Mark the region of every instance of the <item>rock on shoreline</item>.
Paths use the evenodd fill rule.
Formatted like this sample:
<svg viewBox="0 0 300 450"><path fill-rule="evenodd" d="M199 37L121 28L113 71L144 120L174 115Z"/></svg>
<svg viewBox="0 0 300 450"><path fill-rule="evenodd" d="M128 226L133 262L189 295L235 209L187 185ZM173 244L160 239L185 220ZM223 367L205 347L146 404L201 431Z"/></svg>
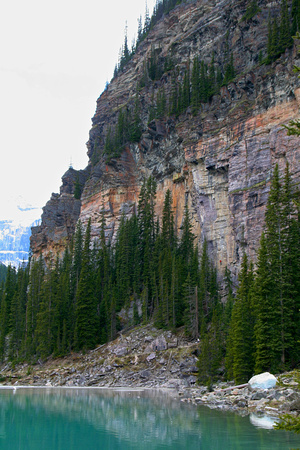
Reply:
<svg viewBox="0 0 300 450"><path fill-rule="evenodd" d="M184 401L198 405L205 405L211 408L229 411L233 411L242 415L254 413L258 415L268 415L277 417L283 414L288 413L296 416L300 414L300 397L299 382L295 381L299 376L299 371L290 372L278 375L278 382L274 387L269 389L253 388L249 385L241 388L234 388L231 382L233 389L228 389L230 383L218 383L212 392L208 392L208 388L200 388L190 389L189 395L182 393L182 401Z"/></svg>
<svg viewBox="0 0 300 450"><path fill-rule="evenodd" d="M214 391L210 392L206 386L197 386L197 360L198 342L191 342L186 339L183 333L173 334L169 331L158 330L150 325L139 327L122 334L115 340L86 353L74 353L64 358L52 359L32 365L25 364L14 367L7 365L0 367L0 379L3 386L24 386L107 387L166 389L171 395L179 398L183 401L196 405L205 405L211 408L235 412L244 415L253 413L260 414L266 414L277 417L285 412L295 415L300 414L300 371L295 371L277 376L278 381L276 385L270 389L252 388L249 384L239 388L234 386L234 382L219 382L213 386Z"/></svg>

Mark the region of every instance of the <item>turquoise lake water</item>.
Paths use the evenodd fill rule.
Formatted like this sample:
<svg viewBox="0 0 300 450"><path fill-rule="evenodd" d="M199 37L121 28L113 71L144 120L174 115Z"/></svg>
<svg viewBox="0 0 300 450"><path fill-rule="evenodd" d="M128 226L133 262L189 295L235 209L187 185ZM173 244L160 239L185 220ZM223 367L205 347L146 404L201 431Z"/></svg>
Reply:
<svg viewBox="0 0 300 450"><path fill-rule="evenodd" d="M172 398L162 391L135 390L137 391L120 390L51 388L38 389L18 388L17 390L7 389L0 389L0 449L11 450L65 450L74 449L95 450L100 449L127 450L131 449L144 450L186 449L223 450L254 450L259 449L282 450L300 447L300 437L294 434L256 427L252 424L260 420L253 416L241 417L232 413L226 413L203 407L190 406ZM261 420L261 424L269 426L268 420Z"/></svg>

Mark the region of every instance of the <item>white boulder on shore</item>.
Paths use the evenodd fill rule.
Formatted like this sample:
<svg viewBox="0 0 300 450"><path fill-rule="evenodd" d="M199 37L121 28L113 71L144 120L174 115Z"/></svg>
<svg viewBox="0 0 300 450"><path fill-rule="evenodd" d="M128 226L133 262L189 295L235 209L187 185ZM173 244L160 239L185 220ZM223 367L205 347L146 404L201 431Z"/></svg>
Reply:
<svg viewBox="0 0 300 450"><path fill-rule="evenodd" d="M248 382L249 386L253 389L270 389L274 387L276 385L277 381L276 377L268 372L265 372L252 377Z"/></svg>

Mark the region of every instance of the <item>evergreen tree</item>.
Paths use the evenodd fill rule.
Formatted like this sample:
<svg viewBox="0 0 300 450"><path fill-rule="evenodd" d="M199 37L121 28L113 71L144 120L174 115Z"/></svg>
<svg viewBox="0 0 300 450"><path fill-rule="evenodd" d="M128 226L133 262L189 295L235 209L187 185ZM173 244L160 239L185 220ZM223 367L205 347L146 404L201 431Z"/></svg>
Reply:
<svg viewBox="0 0 300 450"><path fill-rule="evenodd" d="M225 65L225 70L223 84L225 85L227 84L234 79L235 75L235 70L234 65L233 54L231 53L229 62Z"/></svg>
<svg viewBox="0 0 300 450"><path fill-rule="evenodd" d="M272 21L269 16L268 31L267 58L266 62L268 63L272 62L278 58L287 48L291 47L293 43L291 31L294 25L290 26L290 19L288 6L286 0L282 0L281 2L280 21L279 26L276 15ZM297 11L294 9L295 13Z"/></svg>
<svg viewBox="0 0 300 450"><path fill-rule="evenodd" d="M299 336L298 326L299 316L299 277L298 273L299 263L299 221L295 218L296 212L292 196L288 166L286 170L284 185L280 182L278 165L276 165L272 179L265 218L266 226L265 233L262 237L259 253L257 274L256 279L255 304L257 320L255 331L256 343L256 370L263 368L275 371L284 369L291 366L299 358L299 354L297 341Z"/></svg>
<svg viewBox="0 0 300 450"><path fill-rule="evenodd" d="M145 35L149 32L150 28L150 23L151 23L150 19L148 6L146 1L145 9L144 24L143 34Z"/></svg>
<svg viewBox="0 0 300 450"><path fill-rule="evenodd" d="M15 268L9 265L7 270L6 281L5 279L4 289L2 293L0 313L0 358L4 357L6 350L6 337L13 329L13 320L12 307L15 295L16 287L16 273Z"/></svg>
<svg viewBox="0 0 300 450"><path fill-rule="evenodd" d="M77 175L74 188L74 195L75 199L80 199L81 195L81 186L79 180L79 176Z"/></svg>
<svg viewBox="0 0 300 450"><path fill-rule="evenodd" d="M194 57L193 63L191 79L191 97L192 111L195 116L198 112L200 105L200 69L199 60L197 56Z"/></svg>
<svg viewBox="0 0 300 450"><path fill-rule="evenodd" d="M182 112L186 110L189 106L190 104L190 95L191 97L190 88L190 62L188 61L187 67L184 74L183 82L182 101Z"/></svg>
<svg viewBox="0 0 300 450"><path fill-rule="evenodd" d="M207 242L208 241L204 240L202 251L201 261L200 266L200 288L199 290L201 307L205 321L210 321L210 314L214 305L211 304L211 294L210 290L211 276L211 270L210 263L208 255L207 246Z"/></svg>
<svg viewBox="0 0 300 450"><path fill-rule="evenodd" d="M291 36L295 36L298 31L299 31L300 23L300 1L298 0L292 0L291 14L292 18L291 35Z"/></svg>
<svg viewBox="0 0 300 450"><path fill-rule="evenodd" d="M75 347L79 349L85 348L83 349L93 348L97 342L98 336L98 327L97 310L96 301L94 295L94 279L91 267L91 218L89 220L85 234L84 245L82 256L82 266L76 294L76 302L75 317L76 321L75 332L76 339L75 343Z"/></svg>
<svg viewBox="0 0 300 450"><path fill-rule="evenodd" d="M5 282L7 274L7 267L3 264L0 261L0 285L4 282Z"/></svg>
<svg viewBox="0 0 300 450"><path fill-rule="evenodd" d="M26 268L26 264L19 267L17 274L16 288L14 296L11 305L11 316L10 320L11 326L11 335L9 343L9 358L13 361L18 361L22 354L22 344L24 339L25 327L25 317L27 297L27 291L29 279L29 264Z"/></svg>
<svg viewBox="0 0 300 450"><path fill-rule="evenodd" d="M171 328L175 329L175 328L179 321L179 299L178 272L178 268L176 262L176 255L174 254L172 259L171 278L170 299L172 311L171 316L171 323L170 321Z"/></svg>
<svg viewBox="0 0 300 450"><path fill-rule="evenodd" d="M71 349L73 341L75 318L75 305L71 296L71 281L70 277L72 265L71 255L68 248L66 248L60 267L57 297L57 315L56 319L57 333L58 334L56 342L60 342L60 348L56 345L55 352L56 356L63 356L68 353Z"/></svg>
<svg viewBox="0 0 300 450"><path fill-rule="evenodd" d="M109 125L108 130L106 136L104 147L104 151L107 156L107 157L111 157L113 155L114 149L114 139L112 130L110 126Z"/></svg>
<svg viewBox="0 0 300 450"><path fill-rule="evenodd" d="M247 255L244 253L241 270L239 277L239 286L237 292L235 303L233 307L229 334L227 339L226 358L225 362L226 364L227 378L233 377L237 384L245 382L252 376L254 367L253 355L254 351L253 344L253 339L254 317L252 308L251 295L253 284L253 268L251 262L249 265Z"/></svg>
<svg viewBox="0 0 300 450"><path fill-rule="evenodd" d="M43 359L50 355L54 351L55 335L55 325L56 305L59 273L58 272L58 261L57 259L55 267L52 267L52 262L46 272L42 283L41 292L41 298L39 310L37 315L36 330L35 330L37 345L37 352Z"/></svg>
<svg viewBox="0 0 300 450"><path fill-rule="evenodd" d="M195 237L192 231L192 227L189 209L187 201L185 204L183 221L182 226L182 230L179 248L180 255L188 271L189 266L191 262L193 253L193 244Z"/></svg>
<svg viewBox="0 0 300 450"><path fill-rule="evenodd" d="M227 339L231 318L233 305L234 301L233 290L233 285L230 271L226 265L224 277L225 286L226 302L224 308L224 329L225 339Z"/></svg>
<svg viewBox="0 0 300 450"><path fill-rule="evenodd" d="M201 384L205 383L209 385L216 378L217 370L221 365L223 354L223 350L221 330L221 308L219 305L219 308L215 307L209 329L202 337L200 347L200 353L197 364L199 370L198 373L198 380Z"/></svg>
<svg viewBox="0 0 300 450"><path fill-rule="evenodd" d="M81 268L82 264L83 236L82 224L80 220L77 223L74 238L74 248L72 261L71 276L71 297L75 297L76 292L80 276Z"/></svg>
<svg viewBox="0 0 300 450"><path fill-rule="evenodd" d="M136 48L137 48L142 39L143 33L142 17L140 16L138 20L138 28L137 35Z"/></svg>
<svg viewBox="0 0 300 450"><path fill-rule="evenodd" d="M161 231L162 239L162 246L171 250L172 252L176 247L176 238L175 233L174 216L172 208L172 198L171 191L168 189L165 196L162 217L162 233Z"/></svg>
<svg viewBox="0 0 300 450"><path fill-rule="evenodd" d="M172 115L178 115L178 96L179 98L178 86L176 76L175 72L174 74L173 72L171 84L172 83L170 100L169 103L169 114Z"/></svg>
<svg viewBox="0 0 300 450"><path fill-rule="evenodd" d="M216 87L216 83L215 64L215 57L214 53L213 53L211 61L209 68L208 83L208 98L210 98L214 95Z"/></svg>
<svg viewBox="0 0 300 450"><path fill-rule="evenodd" d="M242 21L248 21L252 19L257 13L261 11L262 10L258 7L257 0L253 0L247 7L246 13L243 16L241 20Z"/></svg>
<svg viewBox="0 0 300 450"><path fill-rule="evenodd" d="M44 264L41 254L38 260L32 260L30 264L30 274L28 290L28 297L26 307L26 317L24 346L26 358L28 360L36 354L37 343L36 336L36 329L37 319L42 299L42 290L44 278Z"/></svg>
<svg viewBox="0 0 300 450"><path fill-rule="evenodd" d="M293 44L292 36L291 35L290 18L289 11L287 3L287 0L282 0L281 6L280 27L279 26L278 52L282 53L283 52Z"/></svg>
<svg viewBox="0 0 300 450"><path fill-rule="evenodd" d="M193 282L189 273L183 287L183 296L185 307L184 319L185 325L186 333L194 339L199 339L199 307L198 286L195 286Z"/></svg>
<svg viewBox="0 0 300 450"><path fill-rule="evenodd" d="M155 117L159 119L160 119L164 118L166 111L166 97L164 87L161 87L163 88L159 89L157 94L156 101L156 108Z"/></svg>
<svg viewBox="0 0 300 450"><path fill-rule="evenodd" d="M117 300L115 306L118 311L124 304L129 303L130 291L130 269L129 264L130 252L129 243L128 228L128 224L123 214L118 230L115 249L115 264L116 274L117 294L116 292Z"/></svg>
<svg viewBox="0 0 300 450"><path fill-rule="evenodd" d="M200 75L199 88L199 92L200 98L202 102L207 102L208 98L208 85L207 72L207 68L204 62L205 61L201 61L200 68Z"/></svg>
<svg viewBox="0 0 300 450"><path fill-rule="evenodd" d="M142 124L140 114L140 106L139 101L137 96L135 100L135 101L133 117L131 124L129 124L130 129L129 133L129 138L130 142L139 142L142 134Z"/></svg>
<svg viewBox="0 0 300 450"><path fill-rule="evenodd" d="M272 297L272 290L271 276L268 258L267 255L267 242L264 232L261 237L260 246L258 254L257 267L254 290L254 308L256 319L254 331L255 339L255 372L259 373L266 370L273 372L276 368L277 364L276 349L277 342L276 341L274 326L274 320L277 314L275 312Z"/></svg>

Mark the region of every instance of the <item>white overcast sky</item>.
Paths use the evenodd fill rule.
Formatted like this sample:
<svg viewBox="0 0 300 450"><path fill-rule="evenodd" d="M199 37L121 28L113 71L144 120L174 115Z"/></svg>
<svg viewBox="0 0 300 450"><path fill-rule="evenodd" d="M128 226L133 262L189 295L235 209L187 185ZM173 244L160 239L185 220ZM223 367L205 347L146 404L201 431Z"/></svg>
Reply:
<svg viewBox="0 0 300 450"><path fill-rule="evenodd" d="M1 44L0 69L0 152L1 158L0 171L0 220L15 218L17 204L41 207L47 202L53 192L59 192L61 177L68 168L71 160L74 169L82 169L87 166L86 143L97 99L112 76L120 48L123 43L126 20L128 25L128 38L130 46L137 29L137 19L141 14L144 21L145 7L145 0L116 0L112 1L92 0L15 0L3 1L0 7L0 40ZM148 0L147 4L151 15L156 0Z"/></svg>

